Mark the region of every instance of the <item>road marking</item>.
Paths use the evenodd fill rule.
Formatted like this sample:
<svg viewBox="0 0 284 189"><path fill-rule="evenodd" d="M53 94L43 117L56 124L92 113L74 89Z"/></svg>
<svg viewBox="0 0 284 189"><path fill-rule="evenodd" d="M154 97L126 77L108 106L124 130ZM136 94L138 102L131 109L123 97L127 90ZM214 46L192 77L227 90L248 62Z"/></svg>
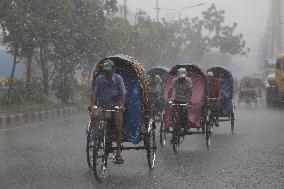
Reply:
<svg viewBox="0 0 284 189"><path fill-rule="evenodd" d="M17 129L26 128L34 127L43 125L47 123L55 123L65 121L70 119L71 118L66 118L64 119L63 119L51 121L46 122L42 123L37 123L31 124L20 126L15 127L11 128L4 129L0 129L0 134L4 133L5 132L12 131Z"/></svg>

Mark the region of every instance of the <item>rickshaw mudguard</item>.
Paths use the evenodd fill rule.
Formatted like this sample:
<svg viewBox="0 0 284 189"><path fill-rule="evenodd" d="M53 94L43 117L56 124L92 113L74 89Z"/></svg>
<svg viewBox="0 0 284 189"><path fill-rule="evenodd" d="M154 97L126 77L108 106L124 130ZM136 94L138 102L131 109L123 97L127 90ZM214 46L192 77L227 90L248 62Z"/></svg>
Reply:
<svg viewBox="0 0 284 189"><path fill-rule="evenodd" d="M202 120L201 114L201 110L203 106L204 102L205 88L205 80L204 75L199 72L190 71L189 73L188 71L188 77L190 77L192 81L192 91L191 106L189 109L188 114L188 118L189 122L188 125L192 127L200 128L201 126L201 118ZM172 109L171 107L167 107L163 110L165 111L165 115L164 119L166 128L167 127L172 127L173 123L172 116ZM172 80L177 76L173 76L169 75L164 93L164 98L167 99L168 92L172 86ZM175 98L175 92L174 90L172 96L170 100L174 100ZM188 66L196 66L194 65L185 65Z"/></svg>

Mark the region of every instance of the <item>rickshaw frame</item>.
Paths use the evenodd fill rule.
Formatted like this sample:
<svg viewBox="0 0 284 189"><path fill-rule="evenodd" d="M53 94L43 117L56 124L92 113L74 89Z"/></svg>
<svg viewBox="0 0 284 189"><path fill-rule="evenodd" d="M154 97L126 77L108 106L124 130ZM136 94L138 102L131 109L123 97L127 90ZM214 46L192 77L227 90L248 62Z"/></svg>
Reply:
<svg viewBox="0 0 284 189"><path fill-rule="evenodd" d="M141 122L138 120L139 127L137 127L139 135L138 143L143 141L144 145L127 146L123 146L125 142L137 143L137 141L130 140L124 137L123 138L122 151L127 150L146 150L147 154L148 167L151 171L154 168L156 156L155 154L157 149L155 139L155 131L156 125L155 120L150 114L146 113L149 112L149 103L148 90L146 80L146 76L143 67L135 60L132 57L124 55L114 55L103 59L98 63L94 72L93 81L94 86L95 79L102 71L102 63L107 59L112 60L117 68L119 68L122 73L126 68L133 71L133 74L136 74L137 83L139 83L139 87L141 91ZM100 127L101 129L94 131L91 126L92 121L89 121L86 132L87 136L87 145L86 149L87 155L87 160L89 167L93 170L96 181L101 182L104 178L107 165L107 160L110 153L114 153L117 149L117 147L113 147L112 144L115 140L115 136L114 136L108 132L114 126L109 121L105 120L99 122L104 125ZM97 155L100 148L103 148L103 155L99 156ZM127 108L126 104L126 109L129 107L129 109L131 104L130 101ZM109 111L115 111L116 110L102 110L106 112ZM99 132L103 132L103 136L99 135ZM102 165L98 167L98 165L102 160ZM92 119L92 112L90 111L90 115ZM124 126L126 124L124 121Z"/></svg>
<svg viewBox="0 0 284 189"><path fill-rule="evenodd" d="M205 134L206 134L206 144L208 149L209 149L211 142L210 143L210 138L212 131L209 127L210 126L207 122L207 118L205 108L205 89L206 77L202 70L200 66L194 63L184 63L182 64L178 64L173 67L170 71L168 75L167 80L168 80L175 75L177 75L177 71L178 69L183 67L187 69L187 71L189 70L193 71L194 70L198 72L199 76L203 78L204 83L203 94L204 95L201 100L202 104L202 107L200 107L200 119L201 117L200 123L201 127L195 127L194 123L192 123L189 119L188 122L188 127L183 129L182 134L180 131L176 131L176 128L180 128L175 125L175 119L176 118L172 117L173 122L171 126L167 127L165 125L165 111L164 109L162 120L160 127L160 143L163 148L166 143L166 135L168 134L172 134L171 144L173 145L173 150L175 154L177 153L180 142L181 143L179 139L182 137L183 138L188 135ZM193 105L196 105L194 104L183 104L184 106L188 106L189 108ZM187 130L189 129L197 129L197 131ZM166 94L166 93L166 89L164 92L164 99ZM176 133L178 133L178 137L175 137ZM171 106L170 104L166 103ZM174 105L176 104L171 104ZM199 130L202 129L201 131Z"/></svg>
<svg viewBox="0 0 284 189"><path fill-rule="evenodd" d="M234 92L234 79L232 73L227 69L223 67L217 66L214 67L210 68L206 71L209 72L213 72L214 75L219 74L223 75L224 76L220 78L221 80L221 95L219 103L218 118L217 117L218 122L225 122L230 121L231 123L231 130L232 134L234 132L235 120L235 106L232 101L234 96L233 94Z"/></svg>

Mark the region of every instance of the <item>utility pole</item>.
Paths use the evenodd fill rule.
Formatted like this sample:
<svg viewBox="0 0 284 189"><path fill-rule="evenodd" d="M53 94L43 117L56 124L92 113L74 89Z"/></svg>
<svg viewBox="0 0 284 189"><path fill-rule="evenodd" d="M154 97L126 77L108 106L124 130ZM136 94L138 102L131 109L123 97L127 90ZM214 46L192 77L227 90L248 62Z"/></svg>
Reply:
<svg viewBox="0 0 284 189"><path fill-rule="evenodd" d="M157 18L157 22L159 22L159 4L158 0L156 0L156 6L157 16L156 20Z"/></svg>
<svg viewBox="0 0 284 189"><path fill-rule="evenodd" d="M126 0L124 0L124 20L127 21L127 4Z"/></svg>
<svg viewBox="0 0 284 189"><path fill-rule="evenodd" d="M271 57L273 57L275 53L274 52L274 31L276 28L275 29L274 17L272 17L272 22L271 37Z"/></svg>

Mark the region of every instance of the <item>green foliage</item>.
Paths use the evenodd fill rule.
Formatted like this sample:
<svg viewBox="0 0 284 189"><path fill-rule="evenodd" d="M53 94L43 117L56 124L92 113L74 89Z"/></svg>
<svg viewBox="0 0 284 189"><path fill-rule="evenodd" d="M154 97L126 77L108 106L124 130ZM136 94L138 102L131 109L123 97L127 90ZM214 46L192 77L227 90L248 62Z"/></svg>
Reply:
<svg viewBox="0 0 284 189"><path fill-rule="evenodd" d="M12 80L11 82L13 87L11 89L11 97L9 100L7 97L7 93L5 92L2 93L2 98L1 100L2 104L24 104L27 102L39 103L43 103L47 102L47 98L44 94L43 92L43 88L41 83L33 82L32 84L31 91L29 91L29 96L26 90L26 83L22 80ZM8 83L5 84L8 85Z"/></svg>
<svg viewBox="0 0 284 189"><path fill-rule="evenodd" d="M74 79L73 78L71 74L64 73L62 74L58 74L54 79L51 86L52 89L55 93L56 97L62 101L63 103L67 104L71 99L74 96L75 86L77 86L76 80Z"/></svg>

